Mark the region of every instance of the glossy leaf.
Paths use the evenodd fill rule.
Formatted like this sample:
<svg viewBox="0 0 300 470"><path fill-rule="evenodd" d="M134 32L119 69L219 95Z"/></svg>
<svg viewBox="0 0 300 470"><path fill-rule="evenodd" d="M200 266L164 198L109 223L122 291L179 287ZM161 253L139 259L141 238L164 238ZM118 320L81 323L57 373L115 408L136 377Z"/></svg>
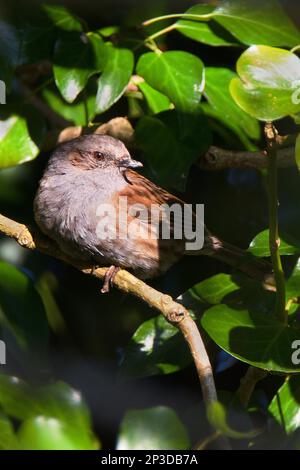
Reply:
<svg viewBox="0 0 300 470"><path fill-rule="evenodd" d="M0 374L0 405L1 407L7 415L20 420L24 420L33 416L37 415L40 411L31 388L22 380L17 377Z"/></svg>
<svg viewBox="0 0 300 470"><path fill-rule="evenodd" d="M175 106L177 108L182 111L191 112L197 108L200 101L204 85L204 67L202 61L197 57L189 53L182 51L169 51L161 53L150 52L142 55L139 60L137 66L137 73L145 79L148 84L168 97Z"/></svg>
<svg viewBox="0 0 300 470"><path fill-rule="evenodd" d="M250 244L248 251L255 256L260 257L270 257L269 236L269 230L264 230L266 231L261 232L254 238ZM293 244L286 242L284 236L280 238L280 242L279 251L281 255L291 255L300 254L300 245L298 248L297 243Z"/></svg>
<svg viewBox="0 0 300 470"><path fill-rule="evenodd" d="M236 43L236 39L232 36L224 29L214 21L209 21L211 22L192 20L182 18L174 24L174 29L178 30L180 33L189 38L202 43L213 46L229 46ZM213 12L215 7L211 5L198 4L193 6L185 12L186 14L201 15Z"/></svg>
<svg viewBox="0 0 300 470"><path fill-rule="evenodd" d="M86 126L88 122L91 122L95 116L95 94L91 93L94 87L88 84L86 88L86 95L84 96L80 95L73 103L67 103L56 93L50 88L43 91L43 98L53 110L62 116L67 120L76 125L81 126Z"/></svg>
<svg viewBox="0 0 300 470"><path fill-rule="evenodd" d="M221 273L204 280L197 284L190 289L190 291L193 297L203 302L206 302L210 304L217 304L221 303L224 298L228 295L235 291L240 289L240 287L237 283L233 281L232 277L228 274Z"/></svg>
<svg viewBox="0 0 300 470"><path fill-rule="evenodd" d="M21 115L14 111L10 112L8 108L5 110L0 109L0 169L12 166L33 160L39 154L39 145L41 144L45 131L44 122L38 113L31 110L26 114Z"/></svg>
<svg viewBox="0 0 300 470"><path fill-rule="evenodd" d="M208 148L211 142L211 133L205 116L199 112L187 115L179 113L175 110L160 113L154 116L144 116L138 123L135 130L135 137L138 144L143 151L148 162L154 173L159 176L159 184L175 187L181 190L184 189L186 178L190 167Z"/></svg>
<svg viewBox="0 0 300 470"><path fill-rule="evenodd" d="M140 410L135 410L127 411L122 422L117 444L117 450L184 450L190 448L189 438L184 427L173 410L166 407L161 406L159 407Z"/></svg>
<svg viewBox="0 0 300 470"><path fill-rule="evenodd" d="M42 415L28 420L23 423L18 431L19 448L23 450L96 450L98 447L96 441L90 436L79 428L75 428L67 425L63 422L55 418L49 418Z"/></svg>
<svg viewBox="0 0 300 470"><path fill-rule="evenodd" d="M237 104L245 111L258 119L265 121L270 121L281 118L288 115L295 114L300 110L299 90L300 76L300 59L294 54L288 51L281 49L273 48L266 46L252 46L241 55L237 63L237 71L240 78L233 78L230 85L230 91Z"/></svg>
<svg viewBox="0 0 300 470"><path fill-rule="evenodd" d="M299 429L300 425L300 376L293 376L286 380L282 387L278 390L271 403L268 409L276 421L284 428L287 433L291 433Z"/></svg>
<svg viewBox="0 0 300 470"><path fill-rule="evenodd" d="M64 31L82 31L82 26L79 20L72 15L64 6L60 5L51 5L48 4L40 6L49 19L54 27L58 28Z"/></svg>
<svg viewBox="0 0 300 470"><path fill-rule="evenodd" d="M23 381L18 378L0 374L0 406L8 415L23 422L18 433L20 449L93 449L99 447L91 432L91 422L88 410L82 399L81 394L64 383L60 382L37 389L33 389Z"/></svg>
<svg viewBox="0 0 300 470"><path fill-rule="evenodd" d="M158 316L146 321L137 329L125 351L120 371L122 376L129 377L143 377L155 375L173 373L187 366L191 361L190 354L182 337L176 328L168 323L163 316Z"/></svg>
<svg viewBox="0 0 300 470"><path fill-rule="evenodd" d="M96 113L102 113L111 107L114 103L118 101L124 93L129 82L132 74L134 63L133 53L128 49L122 49L111 46L107 46L107 57L102 74L99 79L96 100Z"/></svg>
<svg viewBox="0 0 300 470"><path fill-rule="evenodd" d="M0 309L2 313L0 321L15 337L20 347L28 351L44 353L47 344L48 332L48 325L42 301L32 282L28 276L10 264L0 261Z"/></svg>
<svg viewBox="0 0 300 470"><path fill-rule="evenodd" d="M269 315L254 312L250 312L237 308L231 308L226 305L217 305L207 310L202 318L202 325L209 335L220 347L233 356L242 361L259 368L276 372L300 372L300 365L293 364L292 359L292 342L300 338L299 330L281 323Z"/></svg>
<svg viewBox="0 0 300 470"><path fill-rule="evenodd" d="M170 100L164 95L153 88L146 82L141 82L136 85L142 92L146 100L149 110L152 114L156 114L166 110L170 109Z"/></svg>
<svg viewBox="0 0 300 470"><path fill-rule="evenodd" d="M262 44L273 46L285 46L292 47L300 43L300 34L298 30L289 18L277 0L251 0L251 3L247 0L223 0L217 8L211 13L211 17L230 32L235 37L240 41L247 45Z"/></svg>
<svg viewBox="0 0 300 470"><path fill-rule="evenodd" d="M206 80L204 93L208 101L209 105L213 108L215 115L219 116L221 121L228 123L228 126L234 130L238 135L245 134L250 138L258 140L260 136L260 127L258 121L251 117L236 104L231 95L229 89L230 81L237 75L229 69L223 68L206 67ZM241 140L244 138L241 135Z"/></svg>
<svg viewBox="0 0 300 470"><path fill-rule="evenodd" d="M60 37L56 43L54 55L54 65L53 69L56 85L67 102L72 103L78 95L85 87L90 76L97 72L101 71L105 63L106 53L107 49L99 36L93 36L93 44L89 35L82 33L68 33Z"/></svg>

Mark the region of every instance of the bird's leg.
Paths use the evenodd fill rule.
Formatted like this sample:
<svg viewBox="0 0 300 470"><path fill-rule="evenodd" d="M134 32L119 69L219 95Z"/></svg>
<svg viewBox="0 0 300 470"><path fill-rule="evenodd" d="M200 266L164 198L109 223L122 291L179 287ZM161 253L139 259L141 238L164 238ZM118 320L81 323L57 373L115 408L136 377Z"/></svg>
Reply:
<svg viewBox="0 0 300 470"><path fill-rule="evenodd" d="M118 272L121 268L116 266L112 265L106 272L105 274L103 286L101 290L101 293L108 293L113 283L115 277Z"/></svg>
<svg viewBox="0 0 300 470"><path fill-rule="evenodd" d="M95 272L100 266L97 265L93 265L90 272L90 275L93 276Z"/></svg>

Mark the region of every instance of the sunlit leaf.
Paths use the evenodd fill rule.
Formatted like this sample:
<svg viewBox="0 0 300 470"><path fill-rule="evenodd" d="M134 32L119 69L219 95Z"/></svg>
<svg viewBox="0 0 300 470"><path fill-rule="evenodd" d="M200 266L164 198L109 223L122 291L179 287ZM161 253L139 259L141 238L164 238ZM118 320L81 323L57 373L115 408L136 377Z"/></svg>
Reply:
<svg viewBox="0 0 300 470"><path fill-rule="evenodd" d="M41 119L40 115L32 110L28 113L22 115L8 109L0 108L0 168L5 168L33 160L39 154L39 145L41 144L45 131L44 121Z"/></svg>
<svg viewBox="0 0 300 470"><path fill-rule="evenodd" d="M117 450L184 450L190 447L189 439L186 431L184 427L173 410L166 407L161 406L159 407L140 410L135 410L127 411L123 419L117 443Z"/></svg>
<svg viewBox="0 0 300 470"><path fill-rule="evenodd" d="M229 69L218 67L206 67L206 79L204 92L209 104L213 109L216 117L217 115L222 122L227 123L228 127L232 128L241 139L242 141L244 134L253 139L258 140L260 136L260 127L258 121L245 112L236 104L231 95L229 89L230 82L237 75Z"/></svg>
<svg viewBox="0 0 300 470"><path fill-rule="evenodd" d="M171 325L165 320L163 316L158 316L146 321L140 325L134 334L125 351L120 371L123 377L144 377L154 375L173 373L187 366L191 361L190 354L182 336L175 327Z"/></svg>
<svg viewBox="0 0 300 470"><path fill-rule="evenodd" d="M204 67L202 61L197 57L189 53L182 51L169 51L161 53L150 52L142 55L139 60L137 66L137 73L141 76L154 88L167 96L180 111L192 112L199 104L204 85Z"/></svg>
<svg viewBox="0 0 300 470"><path fill-rule="evenodd" d="M174 23L174 28L187 37L196 41L213 46L229 46L236 43L235 38L229 34L229 33L214 21L209 21L211 22L192 20L183 18ZM196 14L201 15L213 12L215 7L211 5L197 4L188 9L185 13L188 14Z"/></svg>
<svg viewBox="0 0 300 470"><path fill-rule="evenodd" d="M167 97L150 86L147 82L141 82L137 84L139 88L142 92L146 100L148 106L151 113L156 114L166 110L170 109L170 101Z"/></svg>
<svg viewBox="0 0 300 470"><path fill-rule="evenodd" d="M248 45L259 44L263 44L273 46L288 46L292 47L300 43L300 34L298 30L289 18L277 0L251 0L251 3L247 0L223 0L211 14L211 18L214 19L240 41Z"/></svg>
<svg viewBox="0 0 300 470"><path fill-rule="evenodd" d="M104 66L106 58L106 53L107 49L99 36L93 36L93 44L91 41L91 36L83 33L69 33L60 36L55 46L54 59L54 65L53 69L56 85L67 102L72 103L78 95L85 87L90 76L97 72L100 72Z"/></svg>
<svg viewBox="0 0 300 470"><path fill-rule="evenodd" d="M291 433L300 428L300 376L295 376L289 378L282 386L277 392L272 401L268 409L278 423L284 428L287 433Z"/></svg>
<svg viewBox="0 0 300 470"><path fill-rule="evenodd" d="M124 93L129 82L132 74L134 63L133 53L128 49L122 49L111 46L107 46L107 59L104 66L102 75L99 77L98 88L96 99L96 113L102 113L111 107L114 103L118 101Z"/></svg>
<svg viewBox="0 0 300 470"><path fill-rule="evenodd" d="M258 119L265 121L272 121L288 115L296 114L300 109L299 91L300 75L300 59L294 54L286 50L264 46L252 46L241 55L237 63L237 71L240 78L233 78L230 85L230 91L237 104L245 111Z"/></svg>
<svg viewBox="0 0 300 470"><path fill-rule="evenodd" d="M252 253L254 256L261 257L270 257L269 234L269 230L264 231L259 233L251 242L248 251ZM291 255L300 254L300 245L298 248L296 240L289 243L286 241L284 236L280 238L280 242L279 251L281 255Z"/></svg>

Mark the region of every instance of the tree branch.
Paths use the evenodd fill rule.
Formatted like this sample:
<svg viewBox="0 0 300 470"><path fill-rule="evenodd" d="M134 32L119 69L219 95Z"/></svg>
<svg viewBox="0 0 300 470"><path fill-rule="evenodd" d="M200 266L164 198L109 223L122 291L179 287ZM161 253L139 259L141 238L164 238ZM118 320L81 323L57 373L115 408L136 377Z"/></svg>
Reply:
<svg viewBox="0 0 300 470"><path fill-rule="evenodd" d="M156 290L151 287L125 270L120 270L116 275L114 279L114 285L122 291L133 295L143 301L163 314L166 320L178 328L182 333L188 345L191 352L201 385L204 401L207 406L218 399L214 381L212 369L201 335L196 324L185 307L174 301L171 297ZM36 228L32 229L0 214L0 234L3 234L15 240L20 245L25 248L32 250L37 250L43 253L64 261L86 274L92 275L99 279L103 279L108 268L99 268L94 270L91 266L86 266L73 259L68 258L59 248L54 242L46 237Z"/></svg>
<svg viewBox="0 0 300 470"><path fill-rule="evenodd" d="M217 147L211 146L205 155L198 160L198 166L202 169L212 171L222 170L230 168L253 169L263 169L268 167L268 159L265 151L257 152L241 151L225 150ZM294 147L282 148L278 151L278 167L284 168L296 165L295 164L295 150Z"/></svg>

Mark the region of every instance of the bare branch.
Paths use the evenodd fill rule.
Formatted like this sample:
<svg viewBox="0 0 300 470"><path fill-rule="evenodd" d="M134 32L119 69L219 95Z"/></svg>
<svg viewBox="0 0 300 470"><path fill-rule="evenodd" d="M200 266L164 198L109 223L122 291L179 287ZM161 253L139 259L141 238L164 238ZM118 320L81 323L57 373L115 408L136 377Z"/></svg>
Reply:
<svg viewBox="0 0 300 470"><path fill-rule="evenodd" d="M260 169L267 168L268 159L265 151L259 152L239 151L225 150L217 147L211 146L205 155L198 160L198 165L201 169L213 171L231 168ZM296 165L295 164L295 151L293 147L278 149L278 167L284 168Z"/></svg>

